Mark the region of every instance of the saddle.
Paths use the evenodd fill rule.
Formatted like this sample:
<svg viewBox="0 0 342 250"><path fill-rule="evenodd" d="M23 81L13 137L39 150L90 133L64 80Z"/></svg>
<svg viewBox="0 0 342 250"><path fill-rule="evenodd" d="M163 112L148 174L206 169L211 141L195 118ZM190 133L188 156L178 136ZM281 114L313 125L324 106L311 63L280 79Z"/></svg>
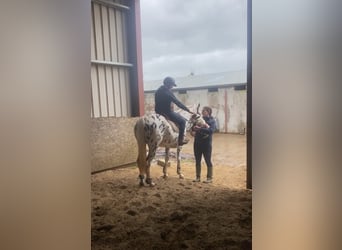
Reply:
<svg viewBox="0 0 342 250"><path fill-rule="evenodd" d="M174 122L168 119L168 117L164 115L160 115L163 116L170 125L173 131L179 134L179 129L178 125ZM179 143L179 146L181 146L188 143L189 140L185 138L185 133L184 136L183 141Z"/></svg>
<svg viewBox="0 0 342 250"><path fill-rule="evenodd" d="M176 132L179 133L179 128L176 123L175 123L167 118L167 117L164 116L167 121L171 126L171 127L175 133Z"/></svg>
<svg viewBox="0 0 342 250"><path fill-rule="evenodd" d="M161 116L163 116L170 125L174 132L180 133L179 132L179 128L177 124L170 120L169 119L167 116L159 114Z"/></svg>

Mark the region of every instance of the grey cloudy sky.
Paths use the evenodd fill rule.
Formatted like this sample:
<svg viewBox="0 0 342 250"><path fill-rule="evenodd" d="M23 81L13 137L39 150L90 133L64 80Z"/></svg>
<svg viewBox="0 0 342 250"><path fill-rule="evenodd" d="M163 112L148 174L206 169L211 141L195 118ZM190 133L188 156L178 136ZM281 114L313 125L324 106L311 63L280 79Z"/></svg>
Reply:
<svg viewBox="0 0 342 250"><path fill-rule="evenodd" d="M212 73L235 70L246 70L247 42L247 4L245 0L141 0L142 47L143 51L143 64L144 80L155 80L162 79L168 75L176 77L187 76L192 72L197 75L202 74Z"/></svg>

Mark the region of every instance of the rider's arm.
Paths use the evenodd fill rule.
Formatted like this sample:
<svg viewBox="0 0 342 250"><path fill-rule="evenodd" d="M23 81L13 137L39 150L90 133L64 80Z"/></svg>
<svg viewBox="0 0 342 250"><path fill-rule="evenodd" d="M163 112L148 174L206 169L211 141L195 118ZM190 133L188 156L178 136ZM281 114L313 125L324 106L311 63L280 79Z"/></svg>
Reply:
<svg viewBox="0 0 342 250"><path fill-rule="evenodd" d="M168 96L174 104L175 104L180 108L186 111L191 113L191 111L183 104L177 99L171 91L168 91L167 96L168 94Z"/></svg>

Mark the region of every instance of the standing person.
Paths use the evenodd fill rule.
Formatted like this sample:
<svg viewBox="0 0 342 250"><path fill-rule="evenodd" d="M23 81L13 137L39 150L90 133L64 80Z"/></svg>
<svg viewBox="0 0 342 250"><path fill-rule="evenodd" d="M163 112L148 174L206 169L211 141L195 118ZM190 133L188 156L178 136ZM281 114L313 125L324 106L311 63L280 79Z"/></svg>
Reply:
<svg viewBox="0 0 342 250"><path fill-rule="evenodd" d="M202 116L206 123L203 127L194 126L192 133L195 137L194 142L194 152L196 164L196 178L193 182L201 182L201 164L202 156L203 154L207 167L207 179L203 183L212 183L213 173L213 167L211 159L212 149L212 135L216 128L216 124L214 119L212 116L212 108L205 106L202 110Z"/></svg>
<svg viewBox="0 0 342 250"><path fill-rule="evenodd" d="M171 77L166 77L163 82L163 85L159 87L155 94L155 111L156 113L164 116L178 125L179 129L178 144L180 146L186 144L189 140L184 138L186 121L184 117L177 113L173 111L171 107L171 103L175 104L180 108L188 112L194 114L190 110L175 97L171 90L175 86L177 86L174 79Z"/></svg>

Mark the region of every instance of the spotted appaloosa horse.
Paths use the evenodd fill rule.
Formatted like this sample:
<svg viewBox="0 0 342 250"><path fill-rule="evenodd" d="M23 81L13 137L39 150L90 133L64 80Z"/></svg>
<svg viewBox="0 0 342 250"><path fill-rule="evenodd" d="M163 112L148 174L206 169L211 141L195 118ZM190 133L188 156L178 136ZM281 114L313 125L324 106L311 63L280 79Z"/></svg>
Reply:
<svg viewBox="0 0 342 250"><path fill-rule="evenodd" d="M138 119L135 125L134 129L135 137L137 141L138 147L138 156L137 163L139 170L140 185L143 186L144 184L144 176L146 173L146 178L145 182L151 186L155 185L152 181L150 174L150 167L152 159L155 157L157 148L160 147L165 147L165 163L163 167L163 177L166 178L167 176L167 165L169 158L169 152L170 148L177 148L177 173L181 179L185 178L181 172L180 157L180 153L182 146L178 146L178 133L164 117L158 114L148 114ZM201 116L194 114L196 115L192 115L188 121L188 127L193 125L198 122L205 122ZM148 145L148 154L146 158L146 145Z"/></svg>

